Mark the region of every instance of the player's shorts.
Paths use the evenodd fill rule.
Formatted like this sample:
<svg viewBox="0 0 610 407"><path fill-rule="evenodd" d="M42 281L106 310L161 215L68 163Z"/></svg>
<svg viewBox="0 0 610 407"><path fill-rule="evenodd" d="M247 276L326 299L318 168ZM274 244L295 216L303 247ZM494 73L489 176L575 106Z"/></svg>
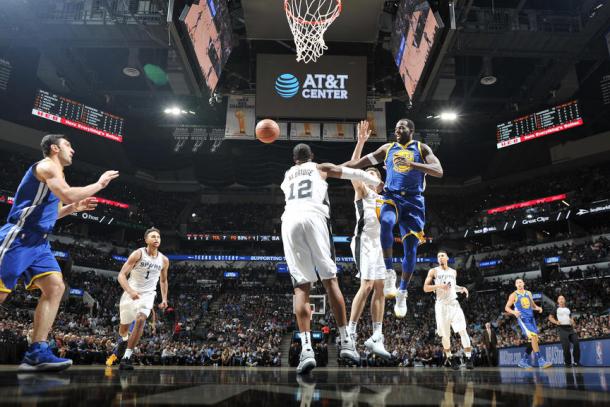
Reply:
<svg viewBox="0 0 610 407"><path fill-rule="evenodd" d="M425 242L424 234L425 222L425 200L423 195L408 195L396 192L384 191L381 210L388 210L390 206L396 213L397 221L403 241L408 235L413 234L418 238L421 243Z"/></svg>
<svg viewBox="0 0 610 407"><path fill-rule="evenodd" d="M454 332L458 332L466 330L466 322L464 314L458 301L453 299L452 301L448 302L437 301L435 305L435 311L437 327L437 334L442 337L450 336L452 328Z"/></svg>
<svg viewBox="0 0 610 407"><path fill-rule="evenodd" d="M335 252L329 225L329 220L321 214L306 212L291 214L285 213L282 218L281 234L286 261L294 287L309 283L317 282L319 275L320 281L335 278L337 271L335 260Z"/></svg>
<svg viewBox="0 0 610 407"><path fill-rule="evenodd" d="M136 318L139 313L143 314L148 318L153 308L156 295L156 291L149 291L151 292L140 293L140 298L134 301L125 291L120 300L119 308L120 312L120 323L123 325L132 323Z"/></svg>
<svg viewBox="0 0 610 407"><path fill-rule="evenodd" d="M353 238L350 244L351 251L358 270L356 277L366 280L385 280L386 270L379 236L374 237L364 233Z"/></svg>
<svg viewBox="0 0 610 407"><path fill-rule="evenodd" d="M528 339L534 336L538 336L538 331L536 323L534 317L526 317L522 316L517 318L518 323L522 331L524 336Z"/></svg>
<svg viewBox="0 0 610 407"><path fill-rule="evenodd" d="M26 231L13 224L7 223L0 230L0 292L10 293L15 287L19 278L23 276L26 289L36 289L35 280L53 273L61 274L61 270L53 254L46 235L39 232Z"/></svg>

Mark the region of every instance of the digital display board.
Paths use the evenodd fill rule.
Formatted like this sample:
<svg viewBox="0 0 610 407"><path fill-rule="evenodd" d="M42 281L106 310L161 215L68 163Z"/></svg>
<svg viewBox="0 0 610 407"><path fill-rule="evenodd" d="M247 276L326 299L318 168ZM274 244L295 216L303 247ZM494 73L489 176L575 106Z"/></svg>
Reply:
<svg viewBox="0 0 610 407"><path fill-rule="evenodd" d="M33 115L102 137L110 139L118 142L122 142L124 134L124 119L122 118L86 105L82 103L43 90L39 90L35 98L32 113Z"/></svg>
<svg viewBox="0 0 610 407"><path fill-rule="evenodd" d="M228 9L226 0L201 0L198 4L192 3L184 21L190 42L200 73L211 93L216 89L222 70L228 59L232 49L232 32Z"/></svg>
<svg viewBox="0 0 610 407"><path fill-rule="evenodd" d="M583 125L580 109L577 101L572 101L556 106L503 123L497 125L497 129L496 133L498 149L528 141L541 137Z"/></svg>
<svg viewBox="0 0 610 407"><path fill-rule="evenodd" d="M486 210L486 214L494 214L529 207L557 201L563 200L567 198L567 194L557 194L559 195L550 196L531 200L498 207Z"/></svg>
<svg viewBox="0 0 610 407"><path fill-rule="evenodd" d="M238 278L240 273L235 271L228 271L224 272L224 278L231 279L233 279Z"/></svg>
<svg viewBox="0 0 610 407"><path fill-rule="evenodd" d="M409 97L412 101L431 53L438 38L443 25L438 15L433 12L428 1L414 0L402 0L399 5L394 24L391 40L392 51L395 61Z"/></svg>
<svg viewBox="0 0 610 407"><path fill-rule="evenodd" d="M293 55L257 54L256 113L257 117L292 119L311 119L328 120L332 119L351 120L361 120L366 118L367 87L366 89L367 72L366 57L356 56L325 56L314 63L303 64L296 61Z"/></svg>

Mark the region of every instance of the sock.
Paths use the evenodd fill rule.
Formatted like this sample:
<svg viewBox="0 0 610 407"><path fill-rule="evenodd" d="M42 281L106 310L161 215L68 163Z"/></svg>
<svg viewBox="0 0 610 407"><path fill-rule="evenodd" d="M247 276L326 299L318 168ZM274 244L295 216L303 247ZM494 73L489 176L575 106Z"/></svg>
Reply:
<svg viewBox="0 0 610 407"><path fill-rule="evenodd" d="M130 359L131 356L133 352L133 350L128 348L128 350L127 348L123 357L123 359Z"/></svg>
<svg viewBox="0 0 610 407"><path fill-rule="evenodd" d="M357 322L355 321L349 321L348 330L349 333L351 334L355 334L356 332L357 326Z"/></svg>
<svg viewBox="0 0 610 407"><path fill-rule="evenodd" d="M471 358L472 353L470 352L466 352L466 351L464 352L466 357L469 358Z"/></svg>
<svg viewBox="0 0 610 407"><path fill-rule="evenodd" d="M447 352L446 350L445 354L447 358L451 358L452 356L452 355L451 351L449 351Z"/></svg>
<svg viewBox="0 0 610 407"><path fill-rule="evenodd" d="M382 335L382 322L374 322L372 323L373 329L373 336L378 336Z"/></svg>
<svg viewBox="0 0 610 407"><path fill-rule="evenodd" d="M393 266L392 257L384 257L384 261L386 269L387 270L393 270Z"/></svg>
<svg viewBox="0 0 610 407"><path fill-rule="evenodd" d="M312 350L311 337L311 333L312 332L308 331L306 332L302 332L300 335L301 343L303 351L304 350Z"/></svg>
<svg viewBox="0 0 610 407"><path fill-rule="evenodd" d="M408 283L407 280L404 280L401 278L399 286L399 291L403 291L406 292L408 287Z"/></svg>
<svg viewBox="0 0 610 407"><path fill-rule="evenodd" d="M339 327L340 336L341 342L349 341L349 337L347 333L347 327L345 326L341 327Z"/></svg>

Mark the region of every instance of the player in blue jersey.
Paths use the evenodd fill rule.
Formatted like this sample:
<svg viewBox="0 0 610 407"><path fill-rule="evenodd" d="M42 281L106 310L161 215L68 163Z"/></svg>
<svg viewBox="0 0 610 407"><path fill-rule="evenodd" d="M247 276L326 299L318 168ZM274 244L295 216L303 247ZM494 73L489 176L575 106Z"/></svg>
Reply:
<svg viewBox="0 0 610 407"><path fill-rule="evenodd" d="M505 308L506 312L516 317L523 334L529 342L518 366L524 368L531 368L530 360L532 351L534 351L534 367L547 368L553 364L549 363L540 355L538 330L534 316L534 310L542 314L543 309L534 302L531 292L524 289L524 281L518 278L515 282L516 290L510 295Z"/></svg>
<svg viewBox="0 0 610 407"><path fill-rule="evenodd" d="M65 287L63 281L60 268L52 253L47 237L52 231L57 219L81 211L92 210L98 205L93 195L108 185L110 181L118 176L118 171L106 171L96 183L83 187L71 187L65 182L63 168L71 164L74 151L68 139L62 135L47 135L42 139L41 146L44 159L32 165L27 171L18 188L6 223L0 230L0 303L4 302L16 285L19 278L23 278L27 289L41 289L41 295L34 315L32 343L25 355L19 369L23 371L57 371L71 366L72 360L55 357L48 346L47 337L56 316Z"/></svg>
<svg viewBox="0 0 610 407"><path fill-rule="evenodd" d="M380 235L385 265L387 271L384 290L386 298L397 298L394 310L396 317L403 318L407 312L407 287L415 270L418 244L424 242L425 208L423 193L425 189L425 176L429 175L440 178L444 175L440 162L429 146L413 139L415 127L410 119L400 119L395 126L396 142L385 144L375 151L358 160L350 161L342 165L354 168L360 168L383 163L386 169L386 178L382 203L379 214L381 227ZM393 269L392 260L394 238L393 229L398 222L404 250L401 279L398 290L396 290L396 275Z"/></svg>

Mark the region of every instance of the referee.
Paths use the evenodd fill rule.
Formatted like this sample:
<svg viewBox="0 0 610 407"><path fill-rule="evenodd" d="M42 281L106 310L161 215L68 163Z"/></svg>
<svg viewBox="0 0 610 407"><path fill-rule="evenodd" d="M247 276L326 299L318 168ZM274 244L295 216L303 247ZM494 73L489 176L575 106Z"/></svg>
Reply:
<svg viewBox="0 0 610 407"><path fill-rule="evenodd" d="M564 362L566 367L579 366L580 362L580 349L578 337L573 328L575 324L574 320L570 317L571 313L570 309L566 307L566 301L564 296L560 295L557 300L557 306L549 316L550 323L557 325L564 356ZM570 341L573 345L573 350L574 360L572 361L570 350Z"/></svg>

